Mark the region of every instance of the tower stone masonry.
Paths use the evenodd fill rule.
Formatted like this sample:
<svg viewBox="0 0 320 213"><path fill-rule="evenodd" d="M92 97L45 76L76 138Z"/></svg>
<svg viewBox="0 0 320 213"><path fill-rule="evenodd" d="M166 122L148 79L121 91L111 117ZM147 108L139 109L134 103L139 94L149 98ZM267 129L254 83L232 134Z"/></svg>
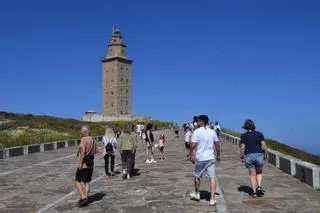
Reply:
<svg viewBox="0 0 320 213"><path fill-rule="evenodd" d="M127 51L123 39L119 30L113 27L112 32L112 37L109 43L107 56L102 61L103 80L102 85L103 85L102 92L103 93L102 98L103 104L102 102L103 115L132 115L132 73L131 66L133 61L127 58Z"/></svg>

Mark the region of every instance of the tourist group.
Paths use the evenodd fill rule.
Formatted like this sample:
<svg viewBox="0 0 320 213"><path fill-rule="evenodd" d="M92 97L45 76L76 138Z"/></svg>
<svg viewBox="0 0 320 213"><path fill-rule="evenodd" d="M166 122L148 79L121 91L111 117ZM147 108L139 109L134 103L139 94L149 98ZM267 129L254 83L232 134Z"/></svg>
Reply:
<svg viewBox="0 0 320 213"><path fill-rule="evenodd" d="M90 136L90 129L86 126L82 126L81 131L82 136L78 156L78 161L75 179L75 185L79 192L81 197L78 203L80 208L89 204L88 198L90 190L90 182L92 178L95 154L99 152L103 155L105 162L105 173L106 177L111 177L115 175L115 163L116 153L119 152L121 157L122 171L122 179L130 179L134 170L136 153L137 148L139 141L143 142L145 148L146 158L145 163L148 164L156 163L154 156L155 149L158 148L160 157L159 160L167 160L164 153L164 149L166 141L166 136L161 134L158 139L158 143L155 143L155 137L153 133L154 127L152 123L148 123L145 128L144 122L133 127L131 123L127 123L121 132L117 133L111 128L107 127L102 138L103 150L99 151L93 137ZM200 201L200 182L201 178L205 177L210 179L210 187L211 195L209 204L214 207L217 203L215 195L216 187L216 162L220 160L220 140L221 128L218 122L210 123L207 115L193 116L192 122L183 124L184 136L184 144L187 160L191 161L194 166L194 192L190 193L191 200ZM240 156L240 162L244 163L249 172L249 176L251 187L251 196L255 198L264 194L262 187L262 170L264 163L268 156L266 143L263 134L255 130L255 125L253 121L248 119L244 123L243 128L247 131L241 135ZM179 126L175 124L172 128L177 138L179 138Z"/></svg>

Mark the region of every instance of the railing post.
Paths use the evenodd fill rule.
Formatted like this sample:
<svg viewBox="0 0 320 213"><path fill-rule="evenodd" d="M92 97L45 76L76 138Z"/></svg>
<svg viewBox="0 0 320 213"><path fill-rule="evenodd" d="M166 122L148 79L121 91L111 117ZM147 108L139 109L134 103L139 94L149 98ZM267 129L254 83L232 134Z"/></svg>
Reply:
<svg viewBox="0 0 320 213"><path fill-rule="evenodd" d="M278 154L275 154L276 160L276 167L279 168L280 168L280 158Z"/></svg>
<svg viewBox="0 0 320 213"><path fill-rule="evenodd" d="M3 150L5 150L5 158L9 159L8 158L10 157L10 153L9 150L11 149L7 148Z"/></svg>
<svg viewBox="0 0 320 213"><path fill-rule="evenodd" d="M26 146L23 146L23 151L24 155L28 155L28 145L24 145Z"/></svg>
<svg viewBox="0 0 320 213"><path fill-rule="evenodd" d="M313 182L313 188L319 190L320 190L320 168L318 167L319 168L314 168L313 167L312 172L313 178L312 176Z"/></svg>
<svg viewBox="0 0 320 213"><path fill-rule="evenodd" d="M44 144L42 142L40 145L40 152L44 152Z"/></svg>
<svg viewBox="0 0 320 213"><path fill-rule="evenodd" d="M57 142L53 142L53 148L54 150L57 149Z"/></svg>
<svg viewBox="0 0 320 213"><path fill-rule="evenodd" d="M294 176L296 175L296 161L292 159L290 159L290 165L291 171L291 175Z"/></svg>

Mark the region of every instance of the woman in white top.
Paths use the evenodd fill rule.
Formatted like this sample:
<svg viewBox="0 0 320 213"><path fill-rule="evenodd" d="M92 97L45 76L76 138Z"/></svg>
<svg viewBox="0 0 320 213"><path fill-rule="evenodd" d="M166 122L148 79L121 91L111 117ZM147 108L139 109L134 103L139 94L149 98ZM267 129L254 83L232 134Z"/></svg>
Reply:
<svg viewBox="0 0 320 213"><path fill-rule="evenodd" d="M105 164L105 170L106 176L114 176L115 155L115 151L117 147L117 142L115 134L112 128L107 127L105 131L105 135L103 136L102 141L104 145L103 156L104 154ZM109 159L111 159L111 171L109 174Z"/></svg>

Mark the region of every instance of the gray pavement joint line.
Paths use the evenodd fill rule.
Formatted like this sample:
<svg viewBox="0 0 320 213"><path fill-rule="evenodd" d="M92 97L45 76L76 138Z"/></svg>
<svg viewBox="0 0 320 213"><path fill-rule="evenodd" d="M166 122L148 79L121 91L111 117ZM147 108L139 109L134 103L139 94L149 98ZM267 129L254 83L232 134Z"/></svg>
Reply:
<svg viewBox="0 0 320 213"><path fill-rule="evenodd" d="M35 212L38 213L43 213L50 209L51 208L55 206L62 201L68 198L73 195L78 191L76 189L71 192L67 194L61 198L45 206L37 211ZM105 176L105 174L104 174L100 176L91 181L91 185L92 184L96 182ZM144 151L140 153L135 157L138 157L142 155L143 154L145 154L145 151Z"/></svg>
<svg viewBox="0 0 320 213"><path fill-rule="evenodd" d="M216 192L219 193L219 196L217 196L217 202L216 209L217 207L217 212L222 213L229 213L229 211L227 207L227 204L224 197L223 192L221 188L219 183L218 178L216 178L217 188Z"/></svg>
<svg viewBox="0 0 320 213"><path fill-rule="evenodd" d="M57 161L62 160L76 156L76 154L71 154L73 155L70 155L62 157L47 161L36 164L34 164L30 166L23 167L18 169L12 170L5 172L0 173L0 177L3 176L13 173L20 171L24 171L23 170L32 168L36 166L40 166L44 165Z"/></svg>

